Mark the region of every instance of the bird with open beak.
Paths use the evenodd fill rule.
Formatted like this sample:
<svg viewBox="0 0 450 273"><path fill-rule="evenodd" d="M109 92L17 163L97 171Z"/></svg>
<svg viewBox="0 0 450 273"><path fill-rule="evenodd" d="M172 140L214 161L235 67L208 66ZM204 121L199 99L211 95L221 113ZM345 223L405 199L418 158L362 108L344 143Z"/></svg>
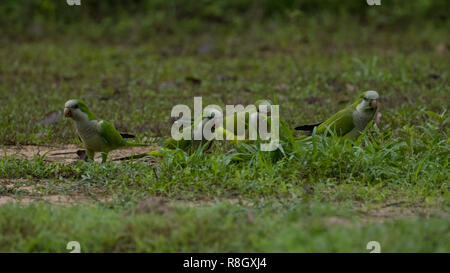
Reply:
<svg viewBox="0 0 450 273"><path fill-rule="evenodd" d="M309 136L316 127L316 133L320 134L325 133L329 130L334 131L339 136L346 136L354 139L358 137L370 121L382 115L376 115L379 107L379 94L375 91L370 90L363 93L360 96L355 102L332 116L325 121L316 124L299 126L294 129L299 130L306 131ZM376 121L378 127L380 127L379 122L379 117Z"/></svg>

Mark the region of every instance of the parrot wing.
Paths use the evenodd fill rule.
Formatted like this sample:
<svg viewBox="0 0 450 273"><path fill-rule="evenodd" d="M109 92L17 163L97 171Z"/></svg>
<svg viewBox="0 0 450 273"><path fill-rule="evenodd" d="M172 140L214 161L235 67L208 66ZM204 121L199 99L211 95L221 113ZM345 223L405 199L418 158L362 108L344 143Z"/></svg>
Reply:
<svg viewBox="0 0 450 273"><path fill-rule="evenodd" d="M121 146L125 144L125 142L122 137L120 133L116 130L114 126L113 126L108 122L103 120L99 122L100 134L107 144L112 148L120 147Z"/></svg>
<svg viewBox="0 0 450 273"><path fill-rule="evenodd" d="M338 112L332 116L324 122L317 127L316 132L320 134L322 134L326 132L328 128L333 131L339 136L341 136L345 135L354 129L353 115L353 111L351 109L347 108Z"/></svg>

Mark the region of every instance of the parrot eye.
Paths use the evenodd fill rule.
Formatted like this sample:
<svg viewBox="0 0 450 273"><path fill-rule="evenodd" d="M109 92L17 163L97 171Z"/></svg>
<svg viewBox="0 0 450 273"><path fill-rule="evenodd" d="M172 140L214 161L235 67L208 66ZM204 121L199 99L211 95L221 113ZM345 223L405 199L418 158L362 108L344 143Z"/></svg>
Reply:
<svg viewBox="0 0 450 273"><path fill-rule="evenodd" d="M74 105L73 108L76 109L80 107L78 105Z"/></svg>

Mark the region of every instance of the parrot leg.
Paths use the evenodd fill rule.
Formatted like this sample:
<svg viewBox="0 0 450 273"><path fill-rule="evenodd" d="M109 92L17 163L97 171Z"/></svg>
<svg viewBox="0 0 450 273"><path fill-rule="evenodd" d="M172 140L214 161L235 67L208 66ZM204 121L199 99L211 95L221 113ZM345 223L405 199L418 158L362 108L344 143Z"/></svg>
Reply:
<svg viewBox="0 0 450 273"><path fill-rule="evenodd" d="M87 157L87 161L94 161L95 152L91 150L87 149L86 152Z"/></svg>
<svg viewBox="0 0 450 273"><path fill-rule="evenodd" d="M104 152L101 153L102 157L102 163L105 163L106 162L108 153Z"/></svg>

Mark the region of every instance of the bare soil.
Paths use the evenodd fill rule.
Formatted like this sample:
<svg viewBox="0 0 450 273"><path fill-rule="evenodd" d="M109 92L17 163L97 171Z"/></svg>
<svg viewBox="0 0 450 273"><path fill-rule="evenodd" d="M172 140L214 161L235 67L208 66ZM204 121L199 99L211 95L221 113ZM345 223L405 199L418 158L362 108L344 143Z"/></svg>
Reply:
<svg viewBox="0 0 450 273"><path fill-rule="evenodd" d="M15 146L10 145L4 146L3 150L0 154L0 158L5 156L5 151L7 156L12 156L23 159L31 160L35 157L40 157L44 156L44 160L52 162L70 163L81 160L76 151L83 150L83 148L76 145L60 145L56 146L47 145L49 146L41 145L21 145ZM119 149L110 152L108 156L109 161L120 158L149 152L158 148L157 146L148 146L146 147L129 147L125 149ZM95 156L95 161L101 162L101 154L98 152Z"/></svg>
<svg viewBox="0 0 450 273"><path fill-rule="evenodd" d="M92 196L78 193L62 194L44 194L37 188L41 187L46 188L45 184L39 184L27 185L26 180L16 179L0 179L0 185L8 189L20 190L22 194L18 195L10 194L6 194L0 195L0 205L12 202L24 204L28 204L38 201L47 201L54 204L62 205L91 204L98 201L103 202L111 201L110 197L99 194L98 196ZM8 156L31 160L35 157L43 157L47 161L68 164L81 160L77 152L83 148L76 145L21 145L17 146L4 146L2 151L0 157ZM357 209L360 213L361 220L371 222L380 223L390 219L409 218L413 217L438 215L441 217L450 217L447 213L441 210L423 207L419 204L413 205L404 204L398 203L381 205L375 208L365 208L363 205ZM148 199L141 201L136 208L135 213L147 213L151 211L156 211L159 213L165 213L170 211L175 207L195 207L210 206L215 204L218 200L174 200L161 197L153 197ZM148 152L157 149L156 145L146 147L132 147L113 151L109 153L108 160L112 160ZM322 219L331 226L338 225L344 225L348 226L353 224L351 220L336 216L333 216ZM222 202L252 206L249 202L235 198L219 200ZM101 162L101 155L97 154L94 161ZM249 219L253 217L249 214Z"/></svg>

